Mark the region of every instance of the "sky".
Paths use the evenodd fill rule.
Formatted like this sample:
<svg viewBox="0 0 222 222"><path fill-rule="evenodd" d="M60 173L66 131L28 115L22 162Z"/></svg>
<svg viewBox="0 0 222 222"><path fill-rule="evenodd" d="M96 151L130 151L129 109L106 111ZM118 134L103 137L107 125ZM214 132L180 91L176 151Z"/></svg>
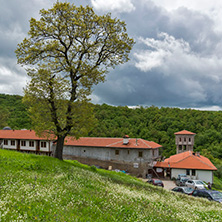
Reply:
<svg viewBox="0 0 222 222"><path fill-rule="evenodd" d="M95 86L91 98L93 103L98 104L107 104L117 106L147 106L193 108L204 110L221 110L222 104L222 1L214 0L185 0L90 0L66 0L77 5L91 5L97 14L104 14L111 12L112 17L116 17L126 22L127 28L127 32L136 42L130 54L130 61L125 64L118 66L107 74L106 81ZM39 10L51 8L56 1L50 0L0 0L0 93L18 95L23 95L23 90L29 80L25 71L17 62L15 51L17 44L21 42L26 37L29 30L29 21L31 17L39 19Z"/></svg>

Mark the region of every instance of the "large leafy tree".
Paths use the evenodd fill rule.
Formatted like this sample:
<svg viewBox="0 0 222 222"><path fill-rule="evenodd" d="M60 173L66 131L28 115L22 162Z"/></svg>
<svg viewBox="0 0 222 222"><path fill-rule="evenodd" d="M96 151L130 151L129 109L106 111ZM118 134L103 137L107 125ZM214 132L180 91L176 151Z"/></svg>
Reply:
<svg viewBox="0 0 222 222"><path fill-rule="evenodd" d="M57 142L55 154L56 158L62 159L63 146L66 136L72 135L77 138L87 130L92 122L91 110L87 102L87 98L91 93L93 85L103 81L108 70L119 64L123 64L129 60L128 56L134 43L133 39L128 37L125 23L116 18L112 19L110 14L99 16L95 14L92 8L88 6L84 7L83 6L77 7L74 4L57 2L50 10L40 10L40 19L38 20L31 18L30 25L29 37L24 39L22 43L18 44L16 52L18 63L24 66L31 79L25 90L24 100L29 102L32 118L35 124L35 130L40 133L47 129L49 132L53 132L57 138Z"/></svg>

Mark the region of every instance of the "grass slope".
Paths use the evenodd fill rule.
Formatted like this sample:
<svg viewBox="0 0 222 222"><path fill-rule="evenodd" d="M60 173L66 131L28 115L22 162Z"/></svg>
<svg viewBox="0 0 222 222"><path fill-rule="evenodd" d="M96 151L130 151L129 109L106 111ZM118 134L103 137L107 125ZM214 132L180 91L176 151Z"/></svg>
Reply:
<svg viewBox="0 0 222 222"><path fill-rule="evenodd" d="M2 150L0 148L0 221L95 221L151 221L222 221L222 205L217 203L173 193L164 189L152 186L125 174L101 170L81 164L75 161L60 161L51 157L23 154L17 152Z"/></svg>

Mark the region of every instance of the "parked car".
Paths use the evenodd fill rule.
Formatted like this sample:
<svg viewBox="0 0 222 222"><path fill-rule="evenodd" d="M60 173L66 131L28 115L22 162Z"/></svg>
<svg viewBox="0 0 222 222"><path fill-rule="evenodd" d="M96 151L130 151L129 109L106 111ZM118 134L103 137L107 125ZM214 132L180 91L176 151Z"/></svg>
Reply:
<svg viewBox="0 0 222 222"><path fill-rule="evenodd" d="M214 201L222 203L222 193L218 191L212 190L203 189L201 190L194 190L192 196L206 198L211 201Z"/></svg>
<svg viewBox="0 0 222 222"><path fill-rule="evenodd" d="M176 185L179 186L185 186L185 184L188 180L188 178L186 177L179 177L181 178L176 180Z"/></svg>
<svg viewBox="0 0 222 222"><path fill-rule="evenodd" d="M163 182L159 179L148 179L148 181L147 182L153 185L158 186L164 187L164 186Z"/></svg>
<svg viewBox="0 0 222 222"><path fill-rule="evenodd" d="M184 178L188 178L189 179L186 174L178 174L177 179L181 179L183 177Z"/></svg>
<svg viewBox="0 0 222 222"><path fill-rule="evenodd" d="M193 195L192 194L194 190L193 188L184 186L179 186L181 187L176 187L172 189L172 191L182 193L189 195Z"/></svg>
<svg viewBox="0 0 222 222"><path fill-rule="evenodd" d="M187 187L190 187L194 189L205 189L206 187L206 185L203 181L199 180L187 180L185 184Z"/></svg>

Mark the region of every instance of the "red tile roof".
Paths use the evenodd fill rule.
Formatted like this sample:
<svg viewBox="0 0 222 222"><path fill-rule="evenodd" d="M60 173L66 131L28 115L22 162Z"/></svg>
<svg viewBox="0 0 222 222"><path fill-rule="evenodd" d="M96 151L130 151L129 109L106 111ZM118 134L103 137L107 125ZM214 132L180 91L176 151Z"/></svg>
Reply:
<svg viewBox="0 0 222 222"><path fill-rule="evenodd" d="M194 135L196 134L186 130L183 130L175 133L173 134L177 135Z"/></svg>
<svg viewBox="0 0 222 222"><path fill-rule="evenodd" d="M15 139L32 140L47 140L47 135L45 136L40 136L42 137L37 136L34 130L0 130L0 139ZM52 136L51 139L52 140L53 140ZM49 139L50 141L50 138Z"/></svg>
<svg viewBox="0 0 222 222"><path fill-rule="evenodd" d="M96 147L104 147L123 148L127 148L127 149L131 148L150 149L158 148L162 147L162 146L154 142L141 139L137 139L133 138L129 139L129 143L125 145L123 143L123 138L109 138L89 137L82 137L77 140L76 140L71 137L67 137L65 140L65 145L76 146Z"/></svg>
<svg viewBox="0 0 222 222"><path fill-rule="evenodd" d="M217 170L217 169L212 163L209 159L203 156L190 151L186 151L188 152L185 152L171 156L168 158L163 161L165 162L156 162L158 163L154 166L157 167L164 167L182 169L190 169L209 170Z"/></svg>
<svg viewBox="0 0 222 222"><path fill-rule="evenodd" d="M72 137L67 137L65 140L65 145L75 146L96 147L103 147L124 148L132 148L149 149L153 149L162 147L162 146L154 142L141 139L137 139L133 138L129 139L129 143L125 145L123 143L123 138L108 138L82 137L77 140ZM14 139L35 140L45 140L48 138L44 137L38 137L35 132L36 131L30 130L0 130L0 139ZM52 141L56 138L51 138Z"/></svg>

